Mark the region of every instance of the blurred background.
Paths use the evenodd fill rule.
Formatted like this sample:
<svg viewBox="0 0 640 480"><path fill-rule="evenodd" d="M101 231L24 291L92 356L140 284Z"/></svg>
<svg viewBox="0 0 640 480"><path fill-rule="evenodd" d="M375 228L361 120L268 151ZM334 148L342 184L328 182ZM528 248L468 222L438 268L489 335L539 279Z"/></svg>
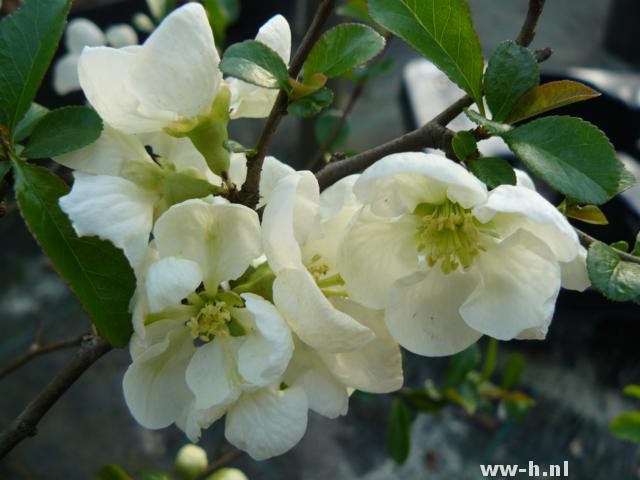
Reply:
<svg viewBox="0 0 640 480"><path fill-rule="evenodd" d="M613 437L608 424L615 415L638 408L638 404L620 393L625 384L640 383L640 311L637 306L609 303L593 291L582 294L562 292L547 341L500 344L500 360L513 353L524 355L525 367L517 388L536 402L521 416L497 408L488 414L472 412L462 404L449 406L435 414L417 413L411 425L412 442L409 458L399 466L387 454L387 427L392 397L354 394L347 417L331 421L311 413L307 433L298 446L285 455L266 462L253 462L246 454L231 461L253 479L480 479L479 464L560 464L567 459L572 479L640 479L640 451L637 445ZM187 440L176 427L151 432L135 424L124 403L120 381L129 361L128 351L114 351L102 359L79 380L40 423L38 436L21 443L0 465L0 479L90 479L104 464L117 463L130 472L147 469L170 469L176 452ZM587 83L603 93L600 98L557 112L584 117L605 131L632 171L638 171L640 127L640 44L636 35L640 19L640 3L636 0L548 0L532 48L552 47L553 56L541 66L544 81L567 77ZM33 241L11 201L0 223L0 368L25 351L39 334L46 343L85 333L90 329L80 306ZM393 40L384 55L395 60L392 70L368 83L349 117L349 135L337 149L347 152L361 151L396 137L424 122L458 96L457 90L422 63L416 63L417 54L399 40ZM9 423L74 353L71 349L40 357L0 380L0 428ZM226 44L254 37L260 25L277 13L283 13L292 25L295 46L305 32L316 0L243 0L240 18L227 32ZM501 41L516 36L526 12L527 0L470 0L474 20L487 58ZM287 118L281 125L270 153L298 168L304 168L320 149L316 121ZM613 227L580 227L608 242L623 240L633 243L640 226L640 194L637 186L603 208ZM129 23L138 12L148 13L145 0L83 0L75 3L71 17L86 17L104 29L114 24ZM420 387L428 378L440 386L451 372L450 360L406 356L406 385ZM56 95L49 73L37 101L50 108L84 101L80 92ZM262 120L232 121L231 138L251 146L260 132ZM224 450L222 421L206 431L201 442L211 459ZM345 109L351 97L352 84L337 80L335 108ZM3 14L15 7L16 0L4 0ZM498 154L508 155L499 145L492 145ZM147 35L138 31L140 42ZM63 43L58 55L66 54Z"/></svg>

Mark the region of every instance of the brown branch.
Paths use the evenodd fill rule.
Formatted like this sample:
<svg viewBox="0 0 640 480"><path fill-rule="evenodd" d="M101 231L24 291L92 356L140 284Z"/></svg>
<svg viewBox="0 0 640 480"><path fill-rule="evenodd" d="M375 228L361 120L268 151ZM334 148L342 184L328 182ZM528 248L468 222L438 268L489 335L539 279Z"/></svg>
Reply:
<svg viewBox="0 0 640 480"><path fill-rule="evenodd" d="M588 249L594 242L600 241L593 237L577 228L575 228L581 243L584 247ZM614 249L622 261L638 264L640 264L640 258L630 254L617 249Z"/></svg>
<svg viewBox="0 0 640 480"><path fill-rule="evenodd" d="M257 205L259 198L259 185L262 167L269 148L278 126L283 117L287 113L288 101L287 93L281 90L259 137L255 155L247 157L247 175L244 184L233 201L253 208ZM323 28L335 5L336 0L320 0L317 11L311 24L292 60L289 69L289 77L296 79L300 73L309 54L323 32Z"/></svg>
<svg viewBox="0 0 640 480"><path fill-rule="evenodd" d="M74 346L80 345L82 341L88 334L84 334L75 337L52 343L43 345L39 339L37 339L30 345L26 351L14 359L0 370L0 379L1 379L18 368L36 357L52 352L68 348Z"/></svg>
<svg viewBox="0 0 640 480"><path fill-rule="evenodd" d="M206 479L211 474L217 470L231 462L244 453L242 450L236 449L234 449L222 455L209 464L204 472L197 477L196 480Z"/></svg>
<svg viewBox="0 0 640 480"><path fill-rule="evenodd" d="M103 338L91 336L84 339L77 353L70 363L55 377L44 388L25 408L21 414L14 420L10 427L0 434L0 459L7 455L14 447L27 437L34 436L37 432L37 426L39 422L54 404L89 367L112 348Z"/></svg>
<svg viewBox="0 0 640 480"><path fill-rule="evenodd" d="M545 0L529 0L529 8L524 22L519 34L515 39L516 43L526 47L530 45L534 38L536 33L537 24L545 6Z"/></svg>

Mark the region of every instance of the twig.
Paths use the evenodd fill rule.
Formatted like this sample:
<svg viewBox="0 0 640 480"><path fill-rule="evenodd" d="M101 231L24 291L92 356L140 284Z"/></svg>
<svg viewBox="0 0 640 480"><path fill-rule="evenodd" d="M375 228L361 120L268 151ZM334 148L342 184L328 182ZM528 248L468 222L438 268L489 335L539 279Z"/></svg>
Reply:
<svg viewBox="0 0 640 480"><path fill-rule="evenodd" d="M288 101L287 93L281 90L260 135L257 145L255 155L247 157L247 175L244 184L233 201L253 208L257 205L259 198L259 184L263 163L274 135L281 120L287 111ZM311 50L321 35L325 24L335 6L336 0L320 0L317 11L311 24L292 60L289 69L289 77L297 78Z"/></svg>
<svg viewBox="0 0 640 480"><path fill-rule="evenodd" d="M222 455L209 464L204 472L195 479L198 480L207 478L210 474L214 472L220 468L226 465L244 453L242 450L234 449Z"/></svg>
<svg viewBox="0 0 640 480"><path fill-rule="evenodd" d="M0 459L7 455L12 449L24 439L37 433L37 426L39 422L49 410L70 387L93 363L113 348L103 339L99 337L86 337L72 361L55 377L44 388L25 408L21 414L14 420L10 427L0 434Z"/></svg>
<svg viewBox="0 0 640 480"><path fill-rule="evenodd" d="M593 243L599 241L595 238L577 228L575 228L581 243L584 247L588 249ZM631 263L640 264L640 258L630 254L617 249L615 249L618 255L622 261L630 262Z"/></svg>
<svg viewBox="0 0 640 480"><path fill-rule="evenodd" d="M529 46L535 37L537 25L545 5L545 0L529 0L529 6L526 18L519 34L514 41L523 46Z"/></svg>
<svg viewBox="0 0 640 480"><path fill-rule="evenodd" d="M64 340L43 345L40 338L38 338L30 345L26 351L17 357L4 367L0 369L0 379L4 378L7 375L36 357L52 352L68 348L74 346L80 345L87 334L81 335Z"/></svg>

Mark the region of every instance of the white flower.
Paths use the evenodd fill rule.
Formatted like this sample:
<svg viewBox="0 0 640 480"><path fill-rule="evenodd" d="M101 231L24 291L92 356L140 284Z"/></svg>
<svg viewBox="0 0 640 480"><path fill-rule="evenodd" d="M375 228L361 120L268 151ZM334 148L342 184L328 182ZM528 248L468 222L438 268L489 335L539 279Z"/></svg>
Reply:
<svg viewBox="0 0 640 480"><path fill-rule="evenodd" d="M152 132L193 122L209 113L222 82L222 75L219 69L219 57L215 47L213 36L204 7L197 3L189 3L169 14L143 45L121 49L102 47L84 48L79 60L79 76L83 91L91 104L105 121L114 127L128 133Z"/></svg>
<svg viewBox="0 0 640 480"><path fill-rule="evenodd" d="M426 355L447 355L463 350L484 334L500 339L543 337L551 320L560 286L583 290L589 284L584 263L584 252L573 229L560 213L534 190L524 187L502 185L488 193L484 185L462 167L438 155L418 153L404 153L386 157L365 171L353 187L356 196L364 205L349 229L341 249L339 266L351 298L372 308L385 308L385 322L391 333L402 346L416 353Z"/></svg>
<svg viewBox="0 0 640 480"><path fill-rule="evenodd" d="M107 29L105 33L93 22L85 18L77 18L70 21L66 29L65 42L67 52L55 63L53 77L53 89L59 95L65 95L81 88L78 73L78 63L82 50L86 47L93 47L104 46L108 44L118 48L138 44L137 33L129 25L123 24L113 25Z"/></svg>
<svg viewBox="0 0 640 480"><path fill-rule="evenodd" d="M268 116L279 93L278 89L270 89L261 87L230 77L227 81L232 92L231 105L231 118L262 118ZM275 51L281 57L285 64L289 63L291 52L291 31L287 20L281 15L276 15L263 25L256 36L256 40L266 45Z"/></svg>

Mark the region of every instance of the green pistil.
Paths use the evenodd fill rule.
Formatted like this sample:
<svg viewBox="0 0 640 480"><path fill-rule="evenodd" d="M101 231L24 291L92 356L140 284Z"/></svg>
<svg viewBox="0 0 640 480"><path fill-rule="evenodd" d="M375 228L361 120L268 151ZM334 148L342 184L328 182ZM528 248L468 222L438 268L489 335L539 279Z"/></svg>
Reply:
<svg viewBox="0 0 640 480"><path fill-rule="evenodd" d="M345 283L340 274L327 275L331 269L320 255L314 255L311 260L311 262L307 267L308 271L310 272L319 288L326 297L347 297L347 293L344 287Z"/></svg>

